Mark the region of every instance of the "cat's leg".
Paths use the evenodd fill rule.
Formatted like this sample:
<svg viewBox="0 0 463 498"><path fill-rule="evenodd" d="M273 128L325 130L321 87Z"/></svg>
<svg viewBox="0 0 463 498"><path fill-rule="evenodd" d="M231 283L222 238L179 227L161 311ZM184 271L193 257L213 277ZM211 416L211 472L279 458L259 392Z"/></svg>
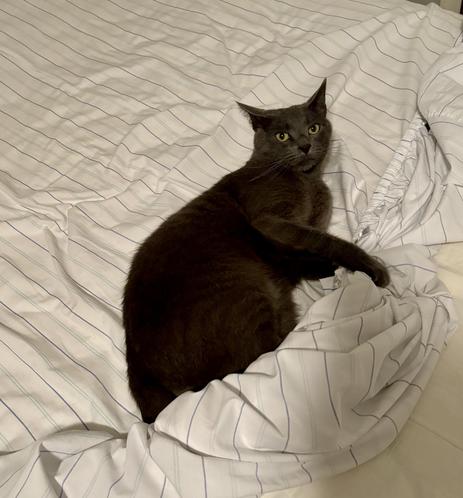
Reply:
<svg viewBox="0 0 463 498"><path fill-rule="evenodd" d="M307 280L318 280L324 278L333 276L335 272L339 265L331 259L327 258L310 255L307 259L306 265L303 268L302 277Z"/></svg>
<svg viewBox="0 0 463 498"><path fill-rule="evenodd" d="M304 251L287 251L284 260L284 265L285 273L294 276L294 282L299 283L301 279L312 280L316 280L328 277L333 276L339 264L337 264L331 259L322 255L312 254L306 250Z"/></svg>
<svg viewBox="0 0 463 498"><path fill-rule="evenodd" d="M280 301L278 316L279 320L279 334L280 341L284 340L289 333L295 328L297 324L296 311L296 307L293 301L291 292L288 292Z"/></svg>
<svg viewBox="0 0 463 498"><path fill-rule="evenodd" d="M368 274L377 285L382 287L387 286L390 280L388 272L383 263L377 259L372 257L356 245L317 229L267 214L251 219L251 224L268 239L287 248L298 251L307 251L313 254L318 254L336 264L344 267L352 271L362 271Z"/></svg>

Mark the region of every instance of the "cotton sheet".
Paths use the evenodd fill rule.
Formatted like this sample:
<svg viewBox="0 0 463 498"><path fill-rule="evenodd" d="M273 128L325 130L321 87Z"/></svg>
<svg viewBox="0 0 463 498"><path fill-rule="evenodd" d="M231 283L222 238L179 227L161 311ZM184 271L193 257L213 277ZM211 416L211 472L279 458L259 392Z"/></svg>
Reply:
<svg viewBox="0 0 463 498"><path fill-rule="evenodd" d="M10 0L0 5L2 44L0 154L0 305L2 309L0 343L0 494L6 496L122 496L247 497L308 482L352 468L378 454L396 438L424 389L448 335L457 327L452 300L436 276L430 245L461 240L462 178L460 156L462 62L460 17L438 9L396 1L387 3L345 0L341 2L259 1L175 2L73 1ZM202 392L182 394L151 426L144 425L127 388L120 310L121 294L130 260L140 242L170 214L248 158L252 142L250 129L234 100L265 107L295 104L310 96L324 77L328 77L328 105L334 133L324 176L334 195L332 232L377 253L389 264L393 283L388 289L377 289L365 275L338 271L336 277L301 286L296 293L302 320L280 347L255 361L245 373L212 382Z"/></svg>
<svg viewBox="0 0 463 498"><path fill-rule="evenodd" d="M460 320L459 329L452 338L448 347L443 350L432 376L412 414L402 430L399 437L382 453L368 462L347 472L298 487L266 494L265 498L314 498L344 496L359 498L388 498L395 496L402 498L415 498L421 496L438 496L459 497L463 486L463 478L461 471L463 464L463 432L461 424L461 408L463 404L461 357L463 353L463 331ZM451 291L457 311L461 319L463 308L463 243L443 245L435 259L438 263L438 275Z"/></svg>

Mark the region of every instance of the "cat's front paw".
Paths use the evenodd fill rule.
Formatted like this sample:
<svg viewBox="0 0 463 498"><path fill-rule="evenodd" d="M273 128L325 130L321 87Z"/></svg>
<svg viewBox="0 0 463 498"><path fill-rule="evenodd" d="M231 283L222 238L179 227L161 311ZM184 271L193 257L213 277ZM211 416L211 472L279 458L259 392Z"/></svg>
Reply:
<svg viewBox="0 0 463 498"><path fill-rule="evenodd" d="M366 272L371 278L375 284L380 287L386 287L390 282L390 278L389 273L386 267L382 261L378 258L370 257L370 261L367 264L367 268Z"/></svg>

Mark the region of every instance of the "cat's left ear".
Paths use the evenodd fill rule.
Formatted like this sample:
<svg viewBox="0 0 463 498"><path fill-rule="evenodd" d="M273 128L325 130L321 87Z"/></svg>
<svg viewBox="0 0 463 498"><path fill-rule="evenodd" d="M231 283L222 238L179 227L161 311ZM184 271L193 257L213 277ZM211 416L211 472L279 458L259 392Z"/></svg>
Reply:
<svg viewBox="0 0 463 498"><path fill-rule="evenodd" d="M310 97L306 104L306 106L314 110L319 113L326 113L327 110L326 107L325 92L326 94L326 84L327 80L325 78L322 83L318 90L316 91L312 97Z"/></svg>
<svg viewBox="0 0 463 498"><path fill-rule="evenodd" d="M251 123L252 127L254 131L259 128L265 129L270 123L271 119L269 115L269 111L261 109L237 102L237 103L241 110L245 112Z"/></svg>

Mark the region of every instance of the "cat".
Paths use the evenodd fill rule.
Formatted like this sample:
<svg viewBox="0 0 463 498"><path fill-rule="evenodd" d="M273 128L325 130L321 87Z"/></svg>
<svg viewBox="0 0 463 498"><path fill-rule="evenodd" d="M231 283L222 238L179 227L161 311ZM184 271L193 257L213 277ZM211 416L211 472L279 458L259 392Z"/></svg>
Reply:
<svg viewBox="0 0 463 498"><path fill-rule="evenodd" d="M168 218L140 247L133 260L128 276L123 299L123 321L126 333L126 353L129 387L146 423L152 423L159 412L177 396L188 390L199 390L213 379L219 379L232 372L241 372L261 354L275 349L296 325L296 311L291 292L302 279L317 279L332 275L338 266L367 273L378 286L386 286L390 280L384 265L355 245L326 233L331 214L331 195L321 176L331 134L325 101L326 79L315 94L305 103L281 109L264 110L237 103L248 117L254 131L254 147L252 155L244 166L228 175Z"/></svg>

